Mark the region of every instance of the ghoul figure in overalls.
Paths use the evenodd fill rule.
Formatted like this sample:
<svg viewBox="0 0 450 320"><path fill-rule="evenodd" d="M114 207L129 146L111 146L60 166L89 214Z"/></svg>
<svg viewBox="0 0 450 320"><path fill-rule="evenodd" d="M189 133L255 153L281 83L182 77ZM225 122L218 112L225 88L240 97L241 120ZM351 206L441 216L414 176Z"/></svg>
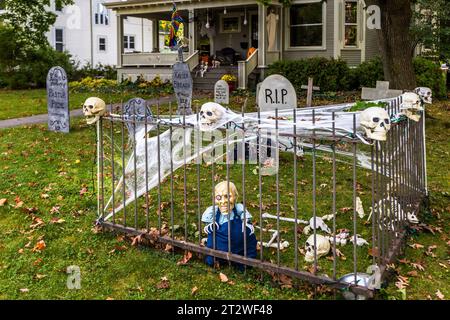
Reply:
<svg viewBox="0 0 450 320"><path fill-rule="evenodd" d="M206 209L202 216L202 222L206 223L204 230L208 235L206 247L213 249L219 250L228 252L228 229L230 229L231 254L232 253L244 256L244 219L246 219L245 227L246 237L246 253L248 258L256 258L257 242L254 232L254 228L251 222L251 215L246 209L245 214L242 203L236 203L238 195L236 186L231 182L223 181L215 186L215 205ZM215 265L213 256L206 256L206 263L211 266ZM221 259L216 260L220 263L225 262ZM237 266L242 270L243 266L238 264Z"/></svg>

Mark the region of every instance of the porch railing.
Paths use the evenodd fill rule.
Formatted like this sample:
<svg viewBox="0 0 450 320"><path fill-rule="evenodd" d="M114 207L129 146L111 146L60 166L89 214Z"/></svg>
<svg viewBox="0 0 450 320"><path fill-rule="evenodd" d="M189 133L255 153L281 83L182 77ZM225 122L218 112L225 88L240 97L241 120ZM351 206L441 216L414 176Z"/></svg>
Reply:
<svg viewBox="0 0 450 320"><path fill-rule="evenodd" d="M178 53L126 53L122 55L122 66L128 67L133 66L133 67L148 66L152 66L156 67L163 66L171 66L178 61ZM183 55L185 62L189 57L189 53L184 53Z"/></svg>
<svg viewBox="0 0 450 320"><path fill-rule="evenodd" d="M190 57L185 58L185 63L187 63L191 71L195 69L195 67L197 67L199 63L199 52L197 49L194 53L189 56Z"/></svg>
<svg viewBox="0 0 450 320"><path fill-rule="evenodd" d="M258 50L257 48L247 60L241 61L238 62L238 83L239 89L246 89L247 87L248 81L248 77L256 68L258 64Z"/></svg>

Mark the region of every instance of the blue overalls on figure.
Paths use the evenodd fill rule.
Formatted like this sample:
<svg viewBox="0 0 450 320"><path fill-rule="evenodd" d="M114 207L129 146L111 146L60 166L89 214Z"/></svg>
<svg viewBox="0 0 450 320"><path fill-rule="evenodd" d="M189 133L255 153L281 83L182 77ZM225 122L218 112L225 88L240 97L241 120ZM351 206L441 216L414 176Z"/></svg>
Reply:
<svg viewBox="0 0 450 320"><path fill-rule="evenodd" d="M221 214L220 209L216 206L215 225L213 219L213 207L208 208L203 215L202 221L210 224L204 228L208 234L207 243L208 248L214 249L214 244L216 250L228 252L228 228L230 228L230 243L231 247L230 252L236 254L244 256L244 235L243 231L244 225L243 219L247 219L246 228L246 253L248 258L256 258L257 254L257 242L253 226L250 219L251 217L247 210L244 215L243 204L236 204L232 211L229 218L225 215ZM206 256L206 263L211 266L214 266L214 258L211 256ZM243 270L243 264L235 264L242 270ZM222 259L217 259L221 264L226 261ZM214 239L214 233L215 235L215 242Z"/></svg>

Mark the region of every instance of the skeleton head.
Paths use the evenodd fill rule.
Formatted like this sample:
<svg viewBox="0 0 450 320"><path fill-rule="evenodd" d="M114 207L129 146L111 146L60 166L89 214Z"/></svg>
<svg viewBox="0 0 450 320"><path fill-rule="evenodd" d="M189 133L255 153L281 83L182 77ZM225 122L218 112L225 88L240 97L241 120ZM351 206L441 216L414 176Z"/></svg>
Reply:
<svg viewBox="0 0 450 320"><path fill-rule="evenodd" d="M390 130L391 124L389 115L387 111L382 108L378 107L370 107L361 112L360 118L360 122L361 126L365 129L367 137L374 140L382 141L386 141L386 133Z"/></svg>
<svg viewBox="0 0 450 320"><path fill-rule="evenodd" d="M314 253L316 250L317 258L317 259L328 254L330 250L330 244L329 240L325 237L317 234L316 237L316 247L314 244L314 235L311 235L307 240L305 246L305 261L308 262L314 262Z"/></svg>
<svg viewBox="0 0 450 320"><path fill-rule="evenodd" d="M226 215L230 211L235 207L236 199L237 201L238 194L236 186L231 182L223 181L215 186L215 203L220 210L221 213ZM228 188L229 185L229 190Z"/></svg>
<svg viewBox="0 0 450 320"><path fill-rule="evenodd" d="M419 95L420 99L425 103L428 104L432 104L432 91L430 88L424 87L419 87L415 89L415 93Z"/></svg>
<svg viewBox="0 0 450 320"><path fill-rule="evenodd" d="M401 105L401 109L403 110L403 114L405 115L412 120L417 122L419 121L421 116L419 112L424 110L421 106L420 96L415 93L411 92L407 92L402 95L402 99L403 101Z"/></svg>
<svg viewBox="0 0 450 320"><path fill-rule="evenodd" d="M221 120L221 119L225 113L226 109L219 104L211 102L207 103L203 104L200 111L200 126L202 130L208 130L212 128L217 122Z"/></svg>
<svg viewBox="0 0 450 320"><path fill-rule="evenodd" d="M106 111L106 105L104 101L102 99L94 97L91 97L87 99L83 105L83 113L86 118L87 124L91 125L92 124L96 123L100 118L100 117L104 115Z"/></svg>

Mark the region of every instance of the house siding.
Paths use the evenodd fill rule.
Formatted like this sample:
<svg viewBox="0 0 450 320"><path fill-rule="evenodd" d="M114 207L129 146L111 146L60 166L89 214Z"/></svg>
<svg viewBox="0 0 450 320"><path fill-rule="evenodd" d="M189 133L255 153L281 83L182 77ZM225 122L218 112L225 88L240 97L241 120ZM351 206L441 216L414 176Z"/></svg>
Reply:
<svg viewBox="0 0 450 320"><path fill-rule="evenodd" d="M362 61L361 60L361 50L359 49L352 50L348 49L344 49L342 50L341 51L341 55L340 55L343 60L347 62L347 64L351 67L359 65Z"/></svg>
<svg viewBox="0 0 450 320"><path fill-rule="evenodd" d="M366 60L369 60L374 58L375 57L380 55L380 51L378 43L377 31L373 30L367 29L366 36Z"/></svg>
<svg viewBox="0 0 450 320"><path fill-rule="evenodd" d="M328 58L333 57L334 53L334 5L332 1L328 1L326 7L326 50L299 50L291 49L287 50L286 47L289 43L285 43L285 48L282 58L285 60L296 60L309 58L316 57L323 57ZM285 29L285 33L289 32ZM288 18L286 15L286 22ZM288 28L286 24L285 28Z"/></svg>

